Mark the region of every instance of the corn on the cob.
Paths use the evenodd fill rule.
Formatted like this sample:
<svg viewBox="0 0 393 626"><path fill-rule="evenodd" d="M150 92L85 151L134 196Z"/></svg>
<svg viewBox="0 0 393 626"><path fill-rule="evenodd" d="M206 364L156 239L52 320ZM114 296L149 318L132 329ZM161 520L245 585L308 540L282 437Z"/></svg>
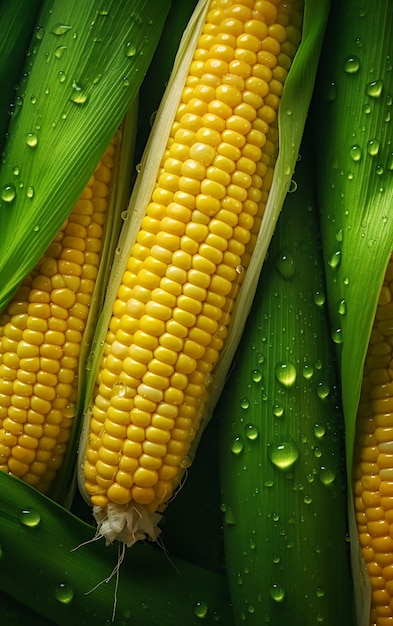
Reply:
<svg viewBox="0 0 393 626"><path fill-rule="evenodd" d="M392 363L393 351L392 347L393 311L392 304L393 256L389 261L379 300L364 367L363 380L356 424L356 432L353 462L353 488L356 518L360 544L371 586L371 597L370 626L387 626L393 623L393 542L391 530L393 522L393 417L392 384L393 376Z"/></svg>
<svg viewBox="0 0 393 626"><path fill-rule="evenodd" d="M155 538L156 511L170 499L184 471L192 462L191 447L197 440L216 364L225 342L236 299L250 261L270 189L278 147L277 112L284 82L301 38L302 2L225 2L215 0L204 4L204 21L192 59L184 79L183 88L152 190L146 198L146 204L129 258L124 265L110 320L92 404L87 413L86 449L82 446L84 475L81 479L81 490L91 498L100 531L110 541L116 536L130 545L146 533Z"/></svg>
<svg viewBox="0 0 393 626"><path fill-rule="evenodd" d="M43 492L48 492L57 471L62 463L78 409L81 366L80 358L83 346L88 340L85 332L99 268L110 204L110 195L121 137L120 130L113 139L69 217L31 274L25 278L13 299L0 317L0 469L21 478Z"/></svg>

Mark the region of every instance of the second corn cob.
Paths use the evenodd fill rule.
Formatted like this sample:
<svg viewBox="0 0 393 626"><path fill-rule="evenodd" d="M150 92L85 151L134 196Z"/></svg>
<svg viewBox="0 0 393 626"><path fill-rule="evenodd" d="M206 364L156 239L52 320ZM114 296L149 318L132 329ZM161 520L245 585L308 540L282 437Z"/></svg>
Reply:
<svg viewBox="0 0 393 626"><path fill-rule="evenodd" d="M113 216L113 208L117 209L115 191L118 178L121 143L121 131L117 131L71 214L33 271L25 278L14 297L0 317L0 470L17 476L43 492L48 492L64 459L71 434L77 429L76 420L79 410L83 378L84 362L94 316L94 299L100 286L96 278L104 273L100 265L102 254L106 253L111 236L110 227L115 228L118 221Z"/></svg>

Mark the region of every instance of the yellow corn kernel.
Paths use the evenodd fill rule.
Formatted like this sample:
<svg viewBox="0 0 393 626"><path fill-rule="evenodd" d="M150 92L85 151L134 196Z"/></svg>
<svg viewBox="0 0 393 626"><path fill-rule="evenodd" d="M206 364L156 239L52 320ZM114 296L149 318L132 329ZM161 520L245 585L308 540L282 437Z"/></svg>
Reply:
<svg viewBox="0 0 393 626"><path fill-rule="evenodd" d="M94 270L98 269L102 239L102 220L94 221L93 203L97 193L104 204L101 208L106 210L108 203L108 187L116 145L120 139L118 134L110 144L104 157L105 162L100 162L72 213L31 274L24 280L15 296L1 317L0 336L0 441L3 448L1 470L14 474L44 492L49 490L57 469L61 466L76 411L79 357L81 343L95 283L90 279L81 280L87 262L94 258L86 251L95 249Z"/></svg>
<svg viewBox="0 0 393 626"><path fill-rule="evenodd" d="M211 0L204 25L181 94L181 100L174 117L168 143L163 146L160 168L114 302L93 399L92 427L97 436L86 438L86 488L95 507L130 504L140 510L145 505L150 513L162 507L178 485L182 473L190 464L190 448L199 427L214 367L224 344L236 298L248 266L264 211L278 149L277 111L283 86L289 67L279 64L289 57L281 53L291 27L291 41L297 40L294 31L300 28L301 20L297 7L287 16L287 3L280 0L253 1ZM128 419L127 437L123 442L123 431L118 435L123 457L113 468L114 481L108 488L97 490L94 483L107 478L106 472L101 475L98 461L93 472L91 458L106 445L107 435L111 437L109 450L113 450L114 425L125 425ZM130 400L129 409L119 412L118 385L122 380ZM121 463L127 458L133 458L131 477L122 482Z"/></svg>

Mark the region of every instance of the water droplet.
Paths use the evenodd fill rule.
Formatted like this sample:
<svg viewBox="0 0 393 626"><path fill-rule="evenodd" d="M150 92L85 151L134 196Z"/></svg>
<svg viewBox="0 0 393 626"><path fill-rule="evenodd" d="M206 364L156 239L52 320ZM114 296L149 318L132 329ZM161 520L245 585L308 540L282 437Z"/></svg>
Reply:
<svg viewBox="0 0 393 626"><path fill-rule="evenodd" d="M250 423L245 426L245 432L246 436L248 439L253 441L257 439L259 435L259 430L257 426L254 424Z"/></svg>
<svg viewBox="0 0 393 626"><path fill-rule="evenodd" d="M33 232L35 233L39 232L40 228L40 227L37 223L33 228Z"/></svg>
<svg viewBox="0 0 393 626"><path fill-rule="evenodd" d="M128 212L129 211L125 210L121 212L121 218L124 222L125 221L128 219Z"/></svg>
<svg viewBox="0 0 393 626"><path fill-rule="evenodd" d="M281 602L284 600L285 596L285 591L283 587L278 583L273 583L273 584L270 588L270 596L273 600L277 602Z"/></svg>
<svg viewBox="0 0 393 626"><path fill-rule="evenodd" d="M276 467L280 469L285 470L291 467L296 461L298 459L299 453L298 447L292 439L288 438L288 440L283 441L278 444L270 444L268 447L268 455L270 460Z"/></svg>
<svg viewBox="0 0 393 626"><path fill-rule="evenodd" d="M236 436L232 441L231 446L230 448L232 453L236 455L240 454L243 451L244 445L243 441L240 436Z"/></svg>
<svg viewBox="0 0 393 626"><path fill-rule="evenodd" d="M384 170L383 166L380 164L379 163L376 167L376 174L380 176L381 175L383 174Z"/></svg>
<svg viewBox="0 0 393 626"><path fill-rule="evenodd" d="M355 144L350 147L350 156L353 161L357 162L361 160L362 152L361 147L357 144Z"/></svg>
<svg viewBox="0 0 393 626"><path fill-rule="evenodd" d="M284 413L284 408L281 404L277 403L276 402L273 406L273 414L277 417L282 417Z"/></svg>
<svg viewBox="0 0 393 626"><path fill-rule="evenodd" d="M321 481L324 485L330 485L335 479L335 472L330 468L325 466L321 466L319 472L319 477Z"/></svg>
<svg viewBox="0 0 393 626"><path fill-rule="evenodd" d="M245 266L241 264L240 264L236 266L235 270L237 274L242 275L243 275L246 270Z"/></svg>
<svg viewBox="0 0 393 626"><path fill-rule="evenodd" d="M127 389L127 385L122 382L118 382L113 385L113 395L119 397L123 397L126 395Z"/></svg>
<svg viewBox="0 0 393 626"><path fill-rule="evenodd" d="M324 399L329 395L330 389L329 385L326 383L322 381L320 381L317 386L317 394L319 398L323 400Z"/></svg>
<svg viewBox="0 0 393 626"><path fill-rule="evenodd" d="M36 104L37 100L36 96L34 95L33 94L30 98L31 105L32 103L33 105Z"/></svg>
<svg viewBox="0 0 393 626"><path fill-rule="evenodd" d="M307 505L312 503L312 500L311 496L307 495L305 495L303 499L304 503L307 504Z"/></svg>
<svg viewBox="0 0 393 626"><path fill-rule="evenodd" d="M68 47L67 45L62 45L57 47L54 54L55 58L60 59L62 58L64 54Z"/></svg>
<svg viewBox="0 0 393 626"><path fill-rule="evenodd" d="M63 416L68 419L73 419L77 414L77 405L74 403L68 403L63 410Z"/></svg>
<svg viewBox="0 0 393 626"><path fill-rule="evenodd" d="M292 179L291 179L289 183L289 185L287 191L289 194L294 193L297 189L298 186L296 181Z"/></svg>
<svg viewBox="0 0 393 626"><path fill-rule="evenodd" d="M26 144L31 147L36 147L38 143L38 138L36 134L32 132L31 132L26 135Z"/></svg>
<svg viewBox="0 0 393 626"><path fill-rule="evenodd" d="M343 240L343 229L341 228L337 228L335 234L336 239L338 242L342 242Z"/></svg>
<svg viewBox="0 0 393 626"><path fill-rule="evenodd" d="M325 293L321 291L316 291L313 296L314 302L317 306L323 306L325 302L325 297L326 299Z"/></svg>
<svg viewBox="0 0 393 626"><path fill-rule="evenodd" d="M360 37L356 37L355 40L355 45L360 48L363 46L363 43L361 38Z"/></svg>
<svg viewBox="0 0 393 626"><path fill-rule="evenodd" d="M256 369L254 369L251 373L251 377L253 381L254 382L259 383L262 379L262 374L260 370Z"/></svg>
<svg viewBox="0 0 393 626"><path fill-rule="evenodd" d="M388 157L387 159L386 168L390 170L391 171L393 171L393 153L391 153Z"/></svg>
<svg viewBox="0 0 393 626"><path fill-rule="evenodd" d="M202 619L206 617L208 609L207 603L199 601L194 605L194 613L197 617Z"/></svg>
<svg viewBox="0 0 393 626"><path fill-rule="evenodd" d="M333 251L332 251L328 258L328 263L330 267L334 269L338 267L340 267L339 266L341 262L341 250L335 250Z"/></svg>
<svg viewBox="0 0 393 626"><path fill-rule="evenodd" d="M63 35L71 29L71 27L72 26L64 24L58 23L51 29L50 33L59 36Z"/></svg>
<svg viewBox="0 0 393 626"><path fill-rule="evenodd" d="M312 378L314 371L312 365L305 363L304 365L303 363L302 373L304 378L308 380Z"/></svg>
<svg viewBox="0 0 393 626"><path fill-rule="evenodd" d="M19 168L18 166L14 166L13 170L13 174L16 176L18 176L20 172Z"/></svg>
<svg viewBox="0 0 393 626"><path fill-rule="evenodd" d="M37 527L41 520L41 515L36 509L32 508L27 508L22 510L19 514L19 519L21 523L25 526L32 527Z"/></svg>
<svg viewBox="0 0 393 626"><path fill-rule="evenodd" d="M328 101L334 101L337 97L337 86L335 82L331 82L325 87L324 92L324 99Z"/></svg>
<svg viewBox="0 0 393 626"><path fill-rule="evenodd" d="M38 39L36 40L41 41L43 38L45 33L45 29L43 27L39 26L37 26L35 30L35 39Z"/></svg>
<svg viewBox="0 0 393 626"><path fill-rule="evenodd" d="M355 73L359 70L360 66L360 61L358 57L356 56L350 56L345 59L344 64L344 71L349 74L351 74Z"/></svg>
<svg viewBox="0 0 393 626"><path fill-rule="evenodd" d="M364 113L368 115L369 114L371 113L371 106L367 103L363 105L363 109Z"/></svg>
<svg viewBox="0 0 393 626"><path fill-rule="evenodd" d="M283 277L287 279L291 278L295 272L295 262L293 257L288 251L283 251L279 256L276 261L276 266L278 270Z"/></svg>
<svg viewBox="0 0 393 626"><path fill-rule="evenodd" d="M32 199L34 196L34 188L32 186L28 186L26 190L26 194L29 199Z"/></svg>
<svg viewBox="0 0 393 626"><path fill-rule="evenodd" d="M242 409L248 409L250 405L249 400L248 398L244 397L243 397L240 402L240 405Z"/></svg>
<svg viewBox="0 0 393 626"><path fill-rule="evenodd" d="M232 509L230 508L232 507L226 507L224 513L224 520L226 524L231 525L235 525L236 522L234 514Z"/></svg>
<svg viewBox="0 0 393 626"><path fill-rule="evenodd" d="M379 151L380 143L377 139L373 138L375 139L370 139L367 143L367 150L368 154L372 156L376 156L377 155Z"/></svg>
<svg viewBox="0 0 393 626"><path fill-rule="evenodd" d="M346 315L347 309L347 304L345 299L341 299L339 302L338 307L338 311L339 315Z"/></svg>
<svg viewBox="0 0 393 626"><path fill-rule="evenodd" d="M129 78L126 76L124 76L123 79L123 85L126 87L128 87L130 84Z"/></svg>
<svg viewBox="0 0 393 626"><path fill-rule="evenodd" d="M293 386L296 380L296 369L294 363L287 361L289 362L278 362L275 367L275 375L277 379L283 386L288 387Z"/></svg>
<svg viewBox="0 0 393 626"><path fill-rule="evenodd" d="M129 41L126 45L126 56L129 57L133 57L135 56L137 51L135 45L134 45L130 42Z"/></svg>
<svg viewBox="0 0 393 626"><path fill-rule="evenodd" d="M1 194L1 199L5 201L6 202L12 202L14 199L16 195L16 191L15 186L11 184L8 184L3 187Z"/></svg>
<svg viewBox="0 0 393 626"><path fill-rule="evenodd" d="M77 83L74 81L72 85L72 89L73 89L71 96L70 95L70 100L76 104L81 105L85 104L88 99L88 94L81 85Z"/></svg>
<svg viewBox="0 0 393 626"><path fill-rule="evenodd" d="M185 455L182 459L180 463L180 466L185 469L190 468L193 462L193 457L190 455Z"/></svg>
<svg viewBox="0 0 393 626"><path fill-rule="evenodd" d="M383 81L381 80L377 80L371 82L366 85L366 94L371 97L374 98L378 98L381 96L383 88Z"/></svg>
<svg viewBox="0 0 393 626"><path fill-rule="evenodd" d="M317 587L315 591L316 595L316 596L320 598L324 596L325 592L324 591L321 587Z"/></svg>
<svg viewBox="0 0 393 626"><path fill-rule="evenodd" d="M326 431L325 427L323 424L319 424L317 422L314 426L314 433L315 437L320 438L322 438L324 435Z"/></svg>
<svg viewBox="0 0 393 626"><path fill-rule="evenodd" d="M63 604L68 604L72 601L74 593L73 588L68 585L64 583L60 583L55 589L55 596L56 600Z"/></svg>
<svg viewBox="0 0 393 626"><path fill-rule="evenodd" d="M334 343L339 344L343 343L343 339L342 328L338 327L338 328L333 329L331 333L331 336Z"/></svg>

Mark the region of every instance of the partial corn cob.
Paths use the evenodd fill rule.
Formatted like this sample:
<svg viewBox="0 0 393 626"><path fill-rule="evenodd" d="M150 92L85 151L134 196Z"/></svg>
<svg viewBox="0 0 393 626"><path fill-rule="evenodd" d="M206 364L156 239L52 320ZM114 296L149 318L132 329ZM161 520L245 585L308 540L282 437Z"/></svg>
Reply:
<svg viewBox="0 0 393 626"><path fill-rule="evenodd" d="M362 386L356 424L356 431L353 461L353 487L355 511L360 544L371 586L370 626L387 626L393 623L393 541L391 530L393 521L393 408L391 389L393 376L392 365L393 352L392 345L393 314L392 305L393 256L389 261L379 300L364 367Z"/></svg>
<svg viewBox="0 0 393 626"><path fill-rule="evenodd" d="M138 212L127 235L121 268L117 262L111 283L113 308L103 336L96 340L97 346L105 342L86 418L86 426L81 447L80 489L92 502L100 533L110 542L116 537L130 545L146 535L156 538L158 513L172 496L185 470L189 467L212 390L217 392L216 364L227 338L235 303L250 262L271 186L278 147L277 111L284 83L301 38L302 3L248 2L237 4L217 1L200 3L191 21L195 42L184 37L174 74L176 79L169 86L169 107L173 117L164 108L157 114L164 119L167 144L163 146L162 131L158 125L146 155L154 154L157 171L146 156L142 162L143 177L134 191L129 210Z"/></svg>
<svg viewBox="0 0 393 626"><path fill-rule="evenodd" d="M118 209L114 190L118 181L119 161L122 137L119 130L108 147L69 217L33 271L25 278L14 297L0 317L0 470L15 475L45 493L49 491L57 472L62 465L71 435L75 430L82 389L84 362L94 320L94 295L98 299L104 271L99 269L105 241L109 242L111 235L110 229L119 221L113 219L113 208Z"/></svg>
<svg viewBox="0 0 393 626"><path fill-rule="evenodd" d="M286 624L308 626L319 624L349 626L355 623L347 530L347 499L344 452L343 419L337 385L333 347L329 334L329 326L324 293L323 263L319 243L318 216L310 170L312 166L308 142L303 143L294 175L297 190L288 194L273 237L245 329L231 372L214 415L220 425L220 474L226 563L236 624ZM332 554L336 570L332 576Z"/></svg>
<svg viewBox="0 0 393 626"><path fill-rule="evenodd" d="M355 584L357 616L359 625L392 623L393 615L380 564L376 563L384 538L389 545L389 534L370 539L366 530L367 523L386 531L386 519L371 521L377 514L386 515L380 506L373 508L385 496L378 488L380 481L385 489L376 460L378 432L374 429L374 414L381 414L388 422L389 402L386 398L377 399L383 388L374 365L386 379L388 360L388 322L372 330L379 298L382 305L387 294L383 281L393 247L393 230L390 214L393 198L391 145L393 140L391 116L393 81L391 66L391 45L393 34L393 6L389 1L356 3L351 1L344 4L334 0L324 46L314 110L321 145L316 146L318 196L321 209L321 225L326 271L327 293L333 336L337 348L346 432L347 472L350 492L349 511L353 574ZM387 314L390 305L378 308L378 316ZM359 537L355 516L354 498L361 532ZM355 436L361 448L354 453ZM370 519L365 515L364 506L369 510ZM390 556L383 550L382 560ZM371 560L367 566L364 556ZM373 609L370 618L370 601ZM321 129L321 117L325 120Z"/></svg>

